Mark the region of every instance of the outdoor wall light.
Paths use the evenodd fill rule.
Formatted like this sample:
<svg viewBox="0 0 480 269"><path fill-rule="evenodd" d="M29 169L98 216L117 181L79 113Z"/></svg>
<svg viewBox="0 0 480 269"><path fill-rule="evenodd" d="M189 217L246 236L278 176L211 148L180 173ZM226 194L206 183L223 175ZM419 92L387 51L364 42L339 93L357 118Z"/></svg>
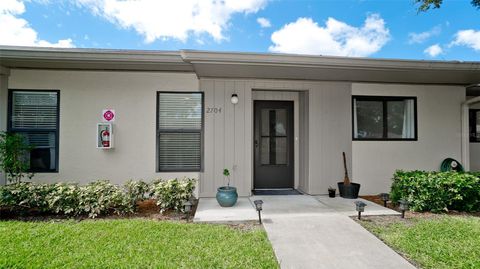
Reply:
<svg viewBox="0 0 480 269"><path fill-rule="evenodd" d="M367 206L367 204L361 201L355 201L356 209L356 210L358 213L358 218L360 221L361 217L361 212L364 212L365 206Z"/></svg>
<svg viewBox="0 0 480 269"><path fill-rule="evenodd" d="M409 207L409 205L408 201L407 201L403 199L402 199L400 200L399 201L399 209L401 210L402 214L402 218L406 217L405 216L405 211L407 211Z"/></svg>
<svg viewBox="0 0 480 269"><path fill-rule="evenodd" d="M387 201L389 201L389 194L387 193L380 193L379 196L380 198L383 202L384 207L387 207Z"/></svg>
<svg viewBox="0 0 480 269"><path fill-rule="evenodd" d="M239 101L238 95L234 93L233 95L232 93L231 99L231 103L235 105L235 103L236 105Z"/></svg>
<svg viewBox="0 0 480 269"><path fill-rule="evenodd" d="M262 224L261 214L263 202L262 200L255 200L254 203L256 209L258 213L259 219L259 224Z"/></svg>

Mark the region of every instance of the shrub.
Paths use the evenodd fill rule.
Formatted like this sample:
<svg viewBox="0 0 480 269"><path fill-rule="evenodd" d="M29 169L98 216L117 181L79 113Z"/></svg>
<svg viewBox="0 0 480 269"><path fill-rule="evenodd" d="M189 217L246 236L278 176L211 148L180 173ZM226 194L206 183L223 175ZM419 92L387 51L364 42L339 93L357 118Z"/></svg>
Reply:
<svg viewBox="0 0 480 269"><path fill-rule="evenodd" d="M393 183L391 187L391 198L393 202L397 202L402 198L407 200L410 204L410 209L417 211L426 211L439 212L451 210L467 211L468 212L480 210L480 173L441 172L409 171L396 171L393 178Z"/></svg>
<svg viewBox="0 0 480 269"><path fill-rule="evenodd" d="M169 209L175 210L180 212L183 211L183 205L184 201L188 200L193 196L193 192L195 187L196 179L185 178L180 180L178 179L164 180L160 180L153 182L151 192L151 196L158 202L156 202L160 207L162 212Z"/></svg>
<svg viewBox="0 0 480 269"><path fill-rule="evenodd" d="M52 187L46 184L36 184L21 182L0 187L0 207L4 207L8 208L12 211L22 213L33 210L44 212L48 212L48 203L45 198L52 190Z"/></svg>
<svg viewBox="0 0 480 269"><path fill-rule="evenodd" d="M128 181L123 186L112 184L105 180L95 181L81 187L77 184L67 183L43 184L28 183L22 182L4 186L0 186L0 209L6 209L17 214L25 214L34 211L45 213L73 215L86 215L92 219L100 215L115 213L119 214L132 213L136 211L137 202L143 200L148 197L148 194L157 200L157 205L161 206L161 212L171 208L180 212L183 208L183 202L193 196L193 190L195 186L195 180L191 179L185 179L181 180L173 179L175 180L157 181L151 185L142 181Z"/></svg>
<svg viewBox="0 0 480 269"><path fill-rule="evenodd" d="M123 213L133 213L135 209L125 191L120 186L112 184L105 180L101 180L90 183L85 186L80 187L79 192L79 212L82 213L88 214L89 217L94 218L99 215L110 213L122 214Z"/></svg>
<svg viewBox="0 0 480 269"><path fill-rule="evenodd" d="M149 184L141 180L139 181L128 180L124 185L124 188L126 192L126 194L128 198L134 206L136 205L137 201L141 201L145 199L146 198L146 194L148 193L150 188Z"/></svg>
<svg viewBox="0 0 480 269"><path fill-rule="evenodd" d="M52 188L45 198L48 204L48 210L52 213L70 215L77 215L81 213L78 207L80 200L80 189L77 184L59 183L55 183L57 184L52 184Z"/></svg>

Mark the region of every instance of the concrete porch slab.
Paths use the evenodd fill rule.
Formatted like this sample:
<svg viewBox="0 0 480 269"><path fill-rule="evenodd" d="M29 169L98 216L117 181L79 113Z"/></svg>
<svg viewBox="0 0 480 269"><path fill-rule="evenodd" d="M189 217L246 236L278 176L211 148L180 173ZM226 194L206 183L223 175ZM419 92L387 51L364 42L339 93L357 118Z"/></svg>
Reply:
<svg viewBox="0 0 480 269"><path fill-rule="evenodd" d="M355 210L354 202L358 200L365 202L367 205L362 215L366 216L371 215L400 215L400 213L363 199L345 199L340 197L332 198L325 196L295 195L271 195L267 196L262 196L240 197L236 205L230 208L224 208L219 206L215 198L200 198L198 206L193 221L198 222L224 223L258 221L258 216L253 204L254 200L260 199L264 201L262 214L263 218L288 217L297 216L297 217L318 215L319 214L340 214L346 216L355 216L358 214Z"/></svg>
<svg viewBox="0 0 480 269"><path fill-rule="evenodd" d="M320 214L337 213L334 209L328 205L320 203L316 200L314 196L306 195L271 195L269 196L251 196L249 200L253 203L254 200L263 200L263 209L262 214L265 218L278 217L307 216Z"/></svg>
<svg viewBox="0 0 480 269"><path fill-rule="evenodd" d="M350 216L357 216L358 212L355 210L355 206L354 201L362 201L368 205L365 208L365 212L362 212L362 215L368 216L369 215L401 215L401 213L391 209L389 209L367 200L359 198L357 199L347 199L339 197L331 198L327 196L314 196L316 200L327 207L328 207L343 215Z"/></svg>
<svg viewBox="0 0 480 269"><path fill-rule="evenodd" d="M254 221L258 221L258 216L256 211L253 205L248 198L244 197L239 197L237 203L232 207L225 208L220 206L217 202L215 198L200 198L198 204L196 212L194 217L193 222L224 223L232 223Z"/></svg>

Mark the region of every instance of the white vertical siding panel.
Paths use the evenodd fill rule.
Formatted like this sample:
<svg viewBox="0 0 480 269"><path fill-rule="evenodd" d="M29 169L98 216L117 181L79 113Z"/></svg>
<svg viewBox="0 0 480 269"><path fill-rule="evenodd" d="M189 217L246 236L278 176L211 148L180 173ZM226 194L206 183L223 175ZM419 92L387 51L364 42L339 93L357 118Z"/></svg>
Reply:
<svg viewBox="0 0 480 269"><path fill-rule="evenodd" d="M234 164L234 147L234 139L235 133L234 128L236 119L234 116L234 106L240 105L242 104L233 105L231 102L231 96L235 90L235 82L230 80L225 82L224 99L225 108L224 115L224 145L225 145L223 149L224 153L225 168L229 169L231 173L230 179L233 186L238 186L238 182L236 182L235 173L233 170Z"/></svg>
<svg viewBox="0 0 480 269"><path fill-rule="evenodd" d="M217 187L224 184L222 173L224 167L231 168L236 167L232 174L232 184L237 187L240 195L249 195L253 181L253 100L294 100L299 108L295 111L303 117L296 118L295 129L305 131L296 133L300 140L296 145L296 170L297 184L310 194L325 194L329 185L334 185L342 178L343 172L340 152L345 151L350 157L348 161L349 169L351 165L351 116L350 105L351 87L349 83L260 80L231 80L213 79L206 80L201 84L206 92L206 106L222 108L223 113L206 115L205 146L205 171L202 182L201 189L202 194L214 195ZM233 91L239 95L239 103L233 107L230 102L230 98ZM304 93L291 92L304 90ZM212 182L209 186L206 182Z"/></svg>
<svg viewBox="0 0 480 269"><path fill-rule="evenodd" d="M222 113L213 113L215 121L215 146L210 150L213 150L215 155L215 161L213 174L213 178L212 182L214 182L213 190L225 184L225 181L222 173L225 166L225 161L224 150L225 146L224 135L224 114L225 108L224 104L225 98L225 82L223 81L215 80L214 84L215 90L215 96L214 107L221 109Z"/></svg>
<svg viewBox="0 0 480 269"><path fill-rule="evenodd" d="M351 130L350 89L351 87L349 83L318 83L310 93L310 139L309 143L310 153L310 193L315 194L326 194L328 186L335 186L337 182L342 180L343 176L342 155L340 154L344 151L348 157L347 164L348 168L351 169Z"/></svg>
<svg viewBox="0 0 480 269"><path fill-rule="evenodd" d="M254 86L254 81L249 81L245 83L244 90L244 121L244 139L245 143L244 148L245 148L244 159L245 172L244 173L244 180L246 184L246 189L250 194L250 191L253 187L253 162L254 158L253 153L253 102L252 89Z"/></svg>
<svg viewBox="0 0 480 269"><path fill-rule="evenodd" d="M262 89L266 88L265 81L259 80L255 80L254 83L254 88L257 89Z"/></svg>
<svg viewBox="0 0 480 269"><path fill-rule="evenodd" d="M245 137L243 133L245 126L245 114L244 112L246 104L245 99L245 81L236 81L234 86L237 93L239 97L239 102L234 108L234 112L235 120L233 128L235 140L234 141L235 153L233 163L235 166L234 174L239 193L241 195L249 195L248 184L247 178L245 176L245 152L246 144Z"/></svg>

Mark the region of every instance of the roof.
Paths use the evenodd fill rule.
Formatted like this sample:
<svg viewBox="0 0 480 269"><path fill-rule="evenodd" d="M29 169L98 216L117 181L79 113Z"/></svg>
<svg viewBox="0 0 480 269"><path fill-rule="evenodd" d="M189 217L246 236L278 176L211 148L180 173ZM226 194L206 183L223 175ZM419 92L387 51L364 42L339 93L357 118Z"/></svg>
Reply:
<svg viewBox="0 0 480 269"><path fill-rule="evenodd" d="M282 79L328 81L382 82L383 83L414 83L467 85L480 83L480 62L411 60L358 58L285 54L199 51L193 50L165 51L91 49L51 48L0 46L0 66L8 68L27 68L81 70L114 70L188 72L195 73L201 78L228 78L269 79Z"/></svg>

